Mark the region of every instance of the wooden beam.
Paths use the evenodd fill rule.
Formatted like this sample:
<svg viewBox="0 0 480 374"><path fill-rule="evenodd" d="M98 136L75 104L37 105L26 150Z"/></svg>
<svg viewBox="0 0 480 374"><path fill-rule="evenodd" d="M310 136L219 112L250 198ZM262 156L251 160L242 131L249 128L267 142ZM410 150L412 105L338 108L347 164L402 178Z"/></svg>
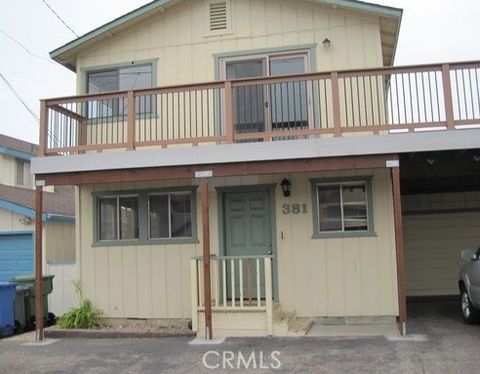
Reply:
<svg viewBox="0 0 480 374"><path fill-rule="evenodd" d="M46 185L73 185L144 181L190 179L195 178L195 171L211 170L214 177L242 176L255 175L284 174L328 171L385 168L386 160L398 159L397 155L371 155L367 156L355 156L284 160L245 162L222 164L192 165L161 167L93 171L47 174L37 174L36 178L45 180Z"/></svg>
<svg viewBox="0 0 480 374"><path fill-rule="evenodd" d="M213 339L212 322L212 307L211 284L210 248L210 238L209 215L208 185L208 180L205 178L200 179L200 193L202 212L202 226L203 258L203 275L205 311L205 339Z"/></svg>
<svg viewBox="0 0 480 374"><path fill-rule="evenodd" d="M405 264L404 252L403 233L402 210L400 182L400 168L398 167L391 168L392 190L393 194L394 216L395 239L396 247L397 282L398 288L399 319L402 335L406 334L407 311L406 306L406 287Z"/></svg>
<svg viewBox="0 0 480 374"><path fill-rule="evenodd" d="M71 118L80 122L83 122L87 120L87 118L78 113L72 111L59 105L53 105L48 108L65 115Z"/></svg>
<svg viewBox="0 0 480 374"><path fill-rule="evenodd" d="M43 188L40 186L36 186L35 195L35 312L36 334L36 340L41 342L44 338L43 327L43 303L42 288L43 284L42 263L42 224L43 202Z"/></svg>

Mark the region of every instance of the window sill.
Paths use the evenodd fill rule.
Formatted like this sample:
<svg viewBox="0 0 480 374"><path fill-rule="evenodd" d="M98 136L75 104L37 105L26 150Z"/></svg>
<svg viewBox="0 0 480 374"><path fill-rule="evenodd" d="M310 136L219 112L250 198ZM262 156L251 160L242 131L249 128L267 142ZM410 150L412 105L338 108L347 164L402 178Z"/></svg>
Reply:
<svg viewBox="0 0 480 374"><path fill-rule="evenodd" d="M136 240L114 241L99 241L91 243L91 247L113 247L118 246L116 247L127 246L136 246L159 245L169 245L192 244L198 244L199 242L197 238L180 238L176 239L166 239Z"/></svg>
<svg viewBox="0 0 480 374"><path fill-rule="evenodd" d="M314 233L311 238L312 239L327 239L342 238L373 237L377 237L377 236L376 232L372 231L362 231L360 232L332 232L318 233Z"/></svg>

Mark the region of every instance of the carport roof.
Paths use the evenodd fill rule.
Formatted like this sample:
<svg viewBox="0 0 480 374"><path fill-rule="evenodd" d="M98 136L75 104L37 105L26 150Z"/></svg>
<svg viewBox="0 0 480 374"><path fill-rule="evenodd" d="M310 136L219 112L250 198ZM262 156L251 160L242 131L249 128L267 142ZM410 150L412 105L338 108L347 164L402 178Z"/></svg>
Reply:
<svg viewBox="0 0 480 374"><path fill-rule="evenodd" d="M74 197L74 186L63 186L61 187L55 187L55 192L43 192L43 211L46 215L46 219L59 219L62 217L69 219L73 218L75 214ZM0 184L0 207L15 211L28 216L33 216L35 212L35 190L31 189Z"/></svg>

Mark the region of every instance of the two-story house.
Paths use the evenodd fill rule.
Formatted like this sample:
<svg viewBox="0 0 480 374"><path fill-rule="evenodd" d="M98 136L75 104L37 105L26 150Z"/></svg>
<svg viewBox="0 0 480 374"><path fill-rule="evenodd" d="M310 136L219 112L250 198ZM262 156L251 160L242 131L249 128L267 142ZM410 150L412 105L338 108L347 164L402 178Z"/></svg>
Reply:
<svg viewBox="0 0 480 374"><path fill-rule="evenodd" d="M318 317L398 321L405 332L407 294L457 292L456 280L441 278L456 272L450 256L436 255L435 248L450 253L459 249L456 242L434 244L437 221L422 219L430 213L449 214L471 214L452 203L451 210L419 204L425 195L447 193L450 200L462 200L465 191L478 191L479 129L478 63L433 64L426 66L392 67L402 14L400 9L351 0L156 0L92 31L50 53L52 58L77 74L77 95L42 101L39 152L32 165L40 191L43 185L76 185L76 244L77 272L85 295L110 318L190 318L199 335L238 335L303 335ZM412 254L411 267L405 271L405 247ZM411 216L402 215L402 198L409 204ZM403 232L403 222L413 233L410 240ZM436 257L433 268L427 261L430 255ZM463 190L456 185L460 177L464 181ZM422 251L424 262L414 259Z"/></svg>
<svg viewBox="0 0 480 374"><path fill-rule="evenodd" d="M19 275L32 274L35 266L34 255L34 246L35 190L33 178L30 169L31 159L37 155L37 145L0 134L0 282L6 282ZM55 274L54 283L54 291L50 298L51 310L57 314L63 312L74 304L73 286L63 277L70 267L73 276L75 257L74 189L69 186L47 187L43 193L44 205L42 218L44 222L43 229L44 268L46 272Z"/></svg>

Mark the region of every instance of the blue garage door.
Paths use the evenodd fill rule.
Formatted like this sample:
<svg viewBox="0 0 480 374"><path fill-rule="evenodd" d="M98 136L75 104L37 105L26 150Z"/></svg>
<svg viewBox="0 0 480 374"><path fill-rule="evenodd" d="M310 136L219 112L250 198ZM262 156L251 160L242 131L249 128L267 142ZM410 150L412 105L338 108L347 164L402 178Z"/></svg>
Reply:
<svg viewBox="0 0 480 374"><path fill-rule="evenodd" d="M0 282L9 281L12 277L23 274L31 273L34 271L33 258L33 233L0 233Z"/></svg>

